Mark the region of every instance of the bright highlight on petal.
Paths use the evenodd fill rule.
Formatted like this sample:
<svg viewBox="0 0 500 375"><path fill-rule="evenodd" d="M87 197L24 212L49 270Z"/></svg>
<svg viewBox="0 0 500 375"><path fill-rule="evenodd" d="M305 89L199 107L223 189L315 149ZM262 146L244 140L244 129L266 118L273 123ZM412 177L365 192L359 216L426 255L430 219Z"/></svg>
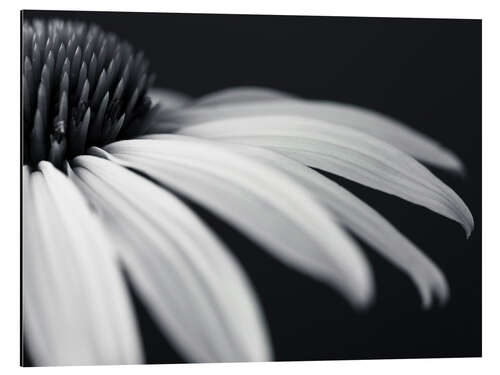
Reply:
<svg viewBox="0 0 500 375"><path fill-rule="evenodd" d="M336 223L328 212L311 197L309 193L280 171L265 164L224 149L214 142L182 136L168 135L157 135L161 140L150 139L123 141L108 145L105 150L114 156L112 160L141 171L168 187L210 209L260 244L283 262L336 287L356 306L366 306L373 298L373 284L370 269L357 246Z"/></svg>
<svg viewBox="0 0 500 375"><path fill-rule="evenodd" d="M222 104L239 103L246 103L267 101L281 99L291 99L295 97L287 93L270 88L256 87L235 87L214 92L201 97L194 102L193 105L213 106Z"/></svg>
<svg viewBox="0 0 500 375"><path fill-rule="evenodd" d="M329 124L321 121L298 117L284 116L255 116L209 122L182 128L176 133L193 136L228 141L269 148L309 166L327 171L376 189L386 192L427 208L460 223L469 237L473 227L473 219L471 213L457 194L414 159L389 144L358 131L339 125Z"/></svg>
<svg viewBox="0 0 500 375"><path fill-rule="evenodd" d="M280 98L276 90L261 89L259 95L259 89L234 88L214 95L200 100L200 105L194 105L181 111L175 111L169 115L169 122L185 126L203 122L251 116L278 115L299 116L323 121L333 124L346 126L385 141L406 152L425 163L460 173L464 173L464 167L459 159L455 154L427 136L413 129L398 121L376 112L352 105L325 101L317 101L297 99L285 94ZM234 100L229 98L235 89L235 96L250 97L249 101ZM156 132L162 132L164 124L160 123L155 126ZM203 105L212 102L213 106Z"/></svg>
<svg viewBox="0 0 500 375"><path fill-rule="evenodd" d="M24 213L23 284L23 315L26 326L25 331L32 355L38 365L85 365L143 363L140 341L127 290L116 263L116 255L98 220L91 212L83 197L70 180L48 162L40 162L40 171L31 173L24 166L23 183Z"/></svg>
<svg viewBox="0 0 500 375"><path fill-rule="evenodd" d="M164 331L188 360L198 362L266 361L271 359L271 348L258 302L243 271L227 250L192 212L175 196L140 176L109 161L91 156L81 156L74 159L75 172L83 189L102 211L108 228L119 243L120 256L137 290Z"/></svg>
<svg viewBox="0 0 500 375"><path fill-rule="evenodd" d="M228 147L234 151L262 161L290 175L310 191L327 207L334 213L336 218L351 231L373 247L377 251L389 261L408 274L419 290L423 306L427 308L431 306L433 296L437 297L442 304L447 301L449 294L449 288L443 273L432 261L376 211L341 186L311 169L299 163L276 152L256 147L228 143L225 147Z"/></svg>

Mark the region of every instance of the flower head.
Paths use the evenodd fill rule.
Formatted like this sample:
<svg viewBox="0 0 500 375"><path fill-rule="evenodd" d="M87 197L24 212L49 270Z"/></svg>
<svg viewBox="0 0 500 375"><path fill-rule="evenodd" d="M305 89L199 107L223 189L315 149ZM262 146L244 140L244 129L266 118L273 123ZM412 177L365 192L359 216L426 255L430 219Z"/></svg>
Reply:
<svg viewBox="0 0 500 375"><path fill-rule="evenodd" d="M416 204L458 222L469 236L474 225L471 213L456 193L415 159L460 173L463 165L453 153L427 137L386 116L350 105L306 100L267 88L232 88L197 99L163 89L150 89L151 80L143 54L135 54L128 44L92 25L54 20L23 23L23 116L24 140L23 193L23 299L24 334L36 364L120 364L144 362L136 321L121 269L125 269L152 316L188 361L247 361L272 359L272 345L258 299L241 266L219 239L180 198L187 198L214 212L282 262L325 283L341 293L356 309L366 308L373 302L375 286L371 267L348 229L412 278L426 308L436 299L444 303L449 295L447 282L439 267L375 210L333 181L316 172L314 168L333 173Z"/></svg>
<svg viewBox="0 0 500 375"><path fill-rule="evenodd" d="M23 23L23 123L25 132L24 157L25 163L34 167L42 160L48 160L59 168L63 167L63 162L83 153L89 146L101 146L123 137L133 137L145 129L152 105L146 94L154 79L148 72L148 63L142 53L135 53L129 44L121 41L113 34L103 32L97 25L88 26L84 23L53 20L46 22L38 20Z"/></svg>

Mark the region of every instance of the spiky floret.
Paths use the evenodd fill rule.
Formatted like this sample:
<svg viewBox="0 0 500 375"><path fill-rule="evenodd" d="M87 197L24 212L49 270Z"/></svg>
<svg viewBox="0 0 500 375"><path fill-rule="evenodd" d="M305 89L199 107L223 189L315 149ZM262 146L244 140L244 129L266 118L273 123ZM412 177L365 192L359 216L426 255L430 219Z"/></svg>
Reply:
<svg viewBox="0 0 500 375"><path fill-rule="evenodd" d="M40 160L47 160L62 169L65 161L83 153L90 146L100 146L118 139L129 138L145 131L155 111L146 93L153 81L153 76L148 73L148 63L142 52L136 53L128 43L119 40L116 35L103 32L98 26L77 22L57 20L43 21L23 21L23 72L22 77L23 103L24 163L36 168Z"/></svg>

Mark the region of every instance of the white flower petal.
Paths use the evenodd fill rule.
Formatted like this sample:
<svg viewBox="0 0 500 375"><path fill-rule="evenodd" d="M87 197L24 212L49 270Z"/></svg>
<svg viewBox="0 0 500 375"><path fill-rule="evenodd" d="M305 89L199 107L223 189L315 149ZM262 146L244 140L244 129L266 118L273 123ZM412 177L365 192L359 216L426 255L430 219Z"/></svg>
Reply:
<svg viewBox="0 0 500 375"><path fill-rule="evenodd" d="M23 228L22 232L23 240L22 262L23 282L22 305L23 323L22 328L24 337L28 340L32 354L36 363L43 363L53 357L52 351L54 336L50 333L51 327L57 326L57 321L52 319L53 316L47 311L50 306L40 300L43 296L44 292L42 283L36 283L42 288L37 288L33 293L29 293L31 286L29 282L30 279L26 277L26 272L30 273L32 278L40 277L43 273L29 268L34 266L34 263L25 256L30 256L30 252L37 248L39 242L39 235L37 229L33 223L34 215L35 214L33 204L31 186L31 174L29 166L23 166L23 209L22 222ZM37 307L35 310L29 307L33 302Z"/></svg>
<svg viewBox="0 0 500 375"><path fill-rule="evenodd" d="M310 101L284 97L279 99L245 102L225 103L221 100L219 105L210 106L206 105L197 105L189 106L173 112L168 117L168 121L156 125L154 132L161 133L169 122L187 125L210 121L239 117L262 115L288 115L305 117L325 121L329 123L347 126L373 136L387 142L404 151L427 164L463 173L464 166L455 154L427 136L394 119L376 112L352 105L326 101ZM227 93L223 98L230 97L231 93ZM254 94L254 99L258 98L258 94ZM268 95L266 90L262 95Z"/></svg>
<svg viewBox="0 0 500 375"><path fill-rule="evenodd" d="M112 160L137 169L213 211L262 245L285 263L339 288L355 306L364 306L371 301L373 294L373 283L369 267L354 241L332 220L330 215L300 186L284 174L264 164L220 148L217 143L188 137L171 135L164 137L166 141L150 140L133 140L114 143L104 148L116 157Z"/></svg>
<svg viewBox="0 0 500 375"><path fill-rule="evenodd" d="M91 199L95 201L105 216L110 229L121 244L120 253L133 282L155 318L177 347L191 361L204 362L225 361L265 361L271 359L271 351L263 319L256 299L243 271L227 250L178 198L144 178L110 161L92 156L79 156L73 162L75 174L79 177Z"/></svg>
<svg viewBox="0 0 500 375"><path fill-rule="evenodd" d="M241 87L228 88L205 95L196 100L193 104L197 106L200 105L207 106L235 103L247 103L255 101L264 101L280 99L292 98L292 95L273 89L260 87L247 86Z"/></svg>
<svg viewBox="0 0 500 375"><path fill-rule="evenodd" d="M147 94L150 98L153 105L160 104L163 109L169 111L175 110L184 107L192 101L191 97L183 93L177 91L160 88L150 88Z"/></svg>
<svg viewBox="0 0 500 375"><path fill-rule="evenodd" d="M141 363L143 359L140 342L132 307L113 249L95 216L91 212L82 195L70 180L48 162L40 162L41 172L37 171L29 174L26 168L23 176L25 233L23 251L23 300L24 330L34 362L38 365L87 365Z"/></svg>
<svg viewBox="0 0 500 375"><path fill-rule="evenodd" d="M341 223L371 246L389 261L407 273L418 288L424 307L430 307L433 295L437 296L441 303L445 302L449 295L449 288L443 273L432 261L383 217L373 209L341 186L309 168L276 152L261 148L229 143L226 145L236 152L258 159L287 173L301 183L318 197L322 203L332 210Z"/></svg>
<svg viewBox="0 0 500 375"><path fill-rule="evenodd" d="M180 129L177 133L188 135L247 144L269 148L307 165L327 171L418 204L460 223L469 237L473 227L473 218L467 207L457 194L417 161L390 145L361 132L342 126L329 124L321 121L298 117L280 116L253 116L255 117L237 118L204 123ZM154 135L147 138L160 138L164 135Z"/></svg>

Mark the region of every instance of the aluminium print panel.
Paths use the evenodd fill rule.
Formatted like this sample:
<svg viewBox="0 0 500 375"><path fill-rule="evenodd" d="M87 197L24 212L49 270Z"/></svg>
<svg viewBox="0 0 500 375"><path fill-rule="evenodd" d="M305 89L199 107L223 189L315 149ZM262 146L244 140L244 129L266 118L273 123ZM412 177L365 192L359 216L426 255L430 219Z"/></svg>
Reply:
<svg viewBox="0 0 500 375"><path fill-rule="evenodd" d="M26 10L21 13L22 149L22 366L35 366L315 360L481 356L481 20L468 20L49 11Z"/></svg>

